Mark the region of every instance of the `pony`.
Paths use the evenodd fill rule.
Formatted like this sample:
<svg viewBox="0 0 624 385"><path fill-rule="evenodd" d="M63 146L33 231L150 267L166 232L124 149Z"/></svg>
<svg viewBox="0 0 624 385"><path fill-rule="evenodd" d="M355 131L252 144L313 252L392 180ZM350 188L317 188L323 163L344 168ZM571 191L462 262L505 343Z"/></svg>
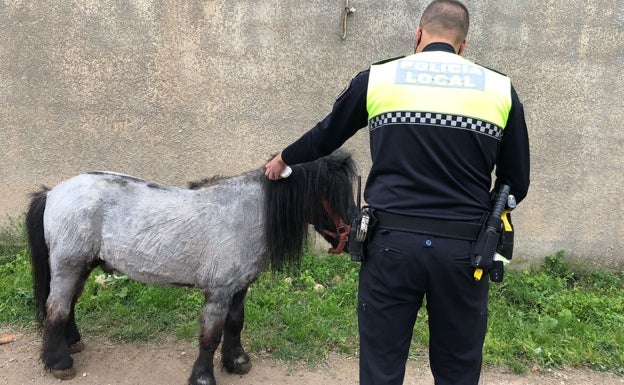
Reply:
<svg viewBox="0 0 624 385"><path fill-rule="evenodd" d="M72 379L76 373L71 355L84 349L74 313L74 308L91 271L98 266L106 272L118 272L132 279L151 284L180 285L199 288L206 296L199 322L199 353L187 383L193 385L215 385L213 359L217 347L221 342L222 366L228 373L245 374L251 369L251 362L241 343L246 293L250 285L268 268L274 271L297 268L311 226L332 245L331 253L348 252L347 239L350 220L355 214L354 188L355 166L350 153L338 151L315 161L293 166L291 177L271 182L260 168L237 176L194 182L190 188L179 188L150 182L131 176L110 172L89 172L67 179L51 189L45 187L32 194L25 220L33 272L36 315L42 329L41 362L58 379Z"/></svg>

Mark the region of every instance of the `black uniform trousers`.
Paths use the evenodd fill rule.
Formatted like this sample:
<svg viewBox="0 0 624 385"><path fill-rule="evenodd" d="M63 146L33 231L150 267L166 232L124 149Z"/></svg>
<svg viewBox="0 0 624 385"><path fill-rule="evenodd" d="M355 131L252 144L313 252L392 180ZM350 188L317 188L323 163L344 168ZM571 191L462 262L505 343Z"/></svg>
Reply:
<svg viewBox="0 0 624 385"><path fill-rule="evenodd" d="M360 269L358 316L360 340L360 385L385 385L402 384L415 322L425 294L430 337L429 356L431 369L436 385L477 385L480 377L482 358L482 349L487 326L487 309L489 278L486 274L478 282L473 279L474 269L469 265L472 241L430 236L408 232L377 228L367 244L367 256Z"/></svg>

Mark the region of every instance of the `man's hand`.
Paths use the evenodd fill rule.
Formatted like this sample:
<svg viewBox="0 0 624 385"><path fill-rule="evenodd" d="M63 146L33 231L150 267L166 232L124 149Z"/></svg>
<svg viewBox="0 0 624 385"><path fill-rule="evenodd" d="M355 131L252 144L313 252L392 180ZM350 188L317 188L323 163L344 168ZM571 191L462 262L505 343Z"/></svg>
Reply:
<svg viewBox="0 0 624 385"><path fill-rule="evenodd" d="M282 179L281 173L288 167L283 161L281 157L281 153L276 156L268 163L266 164L265 169L266 169L265 174L270 180L277 180Z"/></svg>

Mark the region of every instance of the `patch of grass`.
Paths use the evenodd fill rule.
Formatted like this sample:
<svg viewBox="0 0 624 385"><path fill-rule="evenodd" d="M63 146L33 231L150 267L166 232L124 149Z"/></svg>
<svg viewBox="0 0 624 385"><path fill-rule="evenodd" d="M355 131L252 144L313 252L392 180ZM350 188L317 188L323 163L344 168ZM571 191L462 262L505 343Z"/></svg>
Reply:
<svg viewBox="0 0 624 385"><path fill-rule="evenodd" d="M21 327L29 328L34 327L35 323L34 318L34 299L32 288L32 279L29 261L29 254L27 249L23 249L18 252L11 254L3 254L0 259L0 297L0 325L17 325Z"/></svg>
<svg viewBox="0 0 624 385"><path fill-rule="evenodd" d="M196 338L199 326L198 321L203 303L203 294L198 290L190 288L148 285L122 277L118 278L104 273L97 267L91 275L76 307L76 317L82 332L86 334L101 335L115 340L134 341L149 341L161 339L168 336L174 336L180 338Z"/></svg>
<svg viewBox="0 0 624 385"><path fill-rule="evenodd" d="M508 274L504 283L500 285L492 285L490 292L490 324L485 346L484 362L492 365L505 364L521 373L533 365L558 368L566 365L591 367L597 370L608 370L624 374L624 276L617 272L598 271L579 277L571 271L563 253L545 259L541 269L534 271L512 272Z"/></svg>
<svg viewBox="0 0 624 385"><path fill-rule="evenodd" d="M546 258L540 267L524 271L507 271L505 281L500 284L491 283L489 328L484 349L484 364L490 366L503 365L521 373L532 367L555 368L566 366L588 366L594 369L624 374L624 274L620 272L598 271L578 274L570 266L563 252ZM243 342L250 351L289 361L321 362L332 353L355 356L358 350L357 313L357 284L360 264L351 262L347 256L319 255L307 252L297 274L265 272L251 288L247 297L245 326L243 332ZM198 322L204 298L198 289L152 286L106 275L97 269L91 275L76 309L79 326L84 334L126 341L152 341L174 336L195 342L198 334ZM4 327L29 329L34 326L32 283L28 250L24 243L22 229L1 232L0 241L0 323ZM428 342L427 312L422 308L414 332L410 357L421 360L426 354Z"/></svg>
<svg viewBox="0 0 624 385"><path fill-rule="evenodd" d="M26 235L24 229L24 215L16 218L7 217L8 225L0 227L0 265L11 260L15 254L16 254L27 248L27 244Z"/></svg>
<svg viewBox="0 0 624 385"><path fill-rule="evenodd" d="M247 299L245 333L251 350L268 352L276 357L287 360L302 360L311 363L317 362L327 357L330 351L352 356L357 350L357 317L356 312L359 265L347 262L345 257L330 255L319 257L308 254L304 258L299 274L291 277L286 273L275 274L266 273L252 286Z"/></svg>

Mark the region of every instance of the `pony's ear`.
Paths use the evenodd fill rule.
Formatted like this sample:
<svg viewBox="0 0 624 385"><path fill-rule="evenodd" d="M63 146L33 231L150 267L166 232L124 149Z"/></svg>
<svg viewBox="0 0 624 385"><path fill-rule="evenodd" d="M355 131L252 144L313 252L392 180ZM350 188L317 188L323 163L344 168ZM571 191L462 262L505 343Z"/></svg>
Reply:
<svg viewBox="0 0 624 385"><path fill-rule="evenodd" d="M357 172L355 164L351 153L340 150L336 150L332 155L332 163L334 163L337 170L346 174L349 179L354 179Z"/></svg>
<svg viewBox="0 0 624 385"><path fill-rule="evenodd" d="M348 152L340 150L336 150L338 151L335 151L336 160L340 163L342 167L351 171L355 172L355 165L352 156L352 154Z"/></svg>

